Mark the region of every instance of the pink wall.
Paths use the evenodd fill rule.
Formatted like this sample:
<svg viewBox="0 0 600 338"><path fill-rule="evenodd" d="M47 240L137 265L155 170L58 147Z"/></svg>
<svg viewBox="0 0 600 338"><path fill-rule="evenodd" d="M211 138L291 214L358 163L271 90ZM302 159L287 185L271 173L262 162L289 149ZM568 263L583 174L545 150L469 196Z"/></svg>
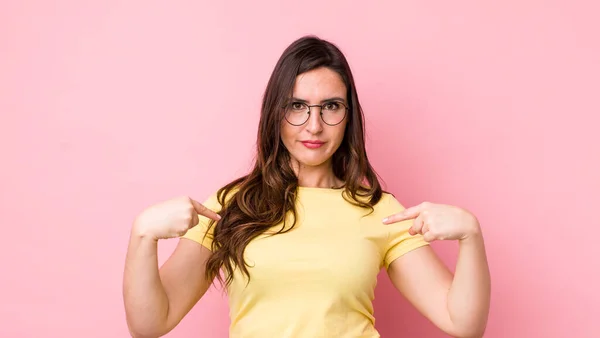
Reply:
<svg viewBox="0 0 600 338"><path fill-rule="evenodd" d="M250 162L261 95L274 63L288 43L305 33L316 33L339 44L351 62L367 117L371 160L392 190L406 206L426 200L462 205L478 213L485 231L493 279L493 301L487 337L600 337L597 318L600 303L598 258L600 169L600 25L596 19L599 8L590 1L404 1L399 4L364 4L348 6L345 1L261 2L231 4L184 1L16 1L0 4L0 161L0 213L2 229L0 295L1 337L127 337L121 294L122 272L130 225L134 215L147 205L183 193L200 199L245 170ZM385 337L443 337L403 301L382 274L376 302L377 325ZM169 337L225 337L228 323L226 302L218 291L211 291ZM454 242L434 245L447 262L453 266L457 248ZM166 259L176 242L170 241L161 244L161 258Z"/></svg>

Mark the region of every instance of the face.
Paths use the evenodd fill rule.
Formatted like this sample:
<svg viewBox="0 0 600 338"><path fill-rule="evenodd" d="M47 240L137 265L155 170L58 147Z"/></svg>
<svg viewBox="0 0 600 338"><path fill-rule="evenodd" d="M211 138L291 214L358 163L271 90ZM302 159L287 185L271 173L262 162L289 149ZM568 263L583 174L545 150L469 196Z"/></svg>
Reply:
<svg viewBox="0 0 600 338"><path fill-rule="evenodd" d="M329 166L331 158L342 142L346 125L348 120L349 111L345 111L345 116L341 123L332 126L325 123L321 117L321 107L311 107L309 119L303 124L298 126L290 124L287 120L283 119L281 130L282 141L289 152L295 165L302 167L310 167ZM346 86L338 73L327 68L318 68L297 76L293 91L292 102L299 102L294 105L300 109L304 107L298 103L306 103L306 105L322 105L328 103L327 109L336 107L336 102L342 102L347 108ZM344 106L340 106L342 110Z"/></svg>

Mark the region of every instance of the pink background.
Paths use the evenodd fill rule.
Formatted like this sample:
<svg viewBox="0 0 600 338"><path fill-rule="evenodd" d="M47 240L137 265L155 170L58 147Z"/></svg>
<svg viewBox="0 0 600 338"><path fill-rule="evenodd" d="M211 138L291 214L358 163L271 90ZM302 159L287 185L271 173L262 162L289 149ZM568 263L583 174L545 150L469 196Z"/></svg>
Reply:
<svg viewBox="0 0 600 338"><path fill-rule="evenodd" d="M598 258L600 167L600 26L596 18L600 8L591 1L410 1L348 5L346 1L259 2L129 1L14 1L0 5L0 161L0 213L2 229L0 295L0 337L127 337L121 293L122 272L131 221L140 210L150 204L182 194L202 199L221 185L245 172L251 161L261 96L274 64L285 47L301 35L313 32L338 44L350 60L366 115L370 158L392 192L407 206L427 200L464 206L478 214L484 229L493 279L492 309L486 337L599 337L600 283ZM444 337L399 296L382 273L376 299L377 325L384 337ZM228 306L218 290L212 290L168 337L227 337ZM455 265L456 243L443 242L434 246L450 266ZM176 242L167 240L160 245L161 261L169 255Z"/></svg>

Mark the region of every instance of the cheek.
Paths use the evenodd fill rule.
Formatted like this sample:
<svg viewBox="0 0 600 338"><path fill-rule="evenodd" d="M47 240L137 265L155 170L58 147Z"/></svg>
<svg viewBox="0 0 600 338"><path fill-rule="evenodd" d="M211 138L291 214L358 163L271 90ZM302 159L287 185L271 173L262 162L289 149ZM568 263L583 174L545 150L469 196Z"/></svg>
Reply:
<svg viewBox="0 0 600 338"><path fill-rule="evenodd" d="M332 135L332 139L334 139L335 140L336 148L342 143L344 137L345 131L345 124L344 126L340 126L340 128L335 130L334 134Z"/></svg>
<svg viewBox="0 0 600 338"><path fill-rule="evenodd" d="M286 146L290 146L293 142L295 133L294 132L290 126L283 125L280 130L281 130L281 136L280 136L283 142Z"/></svg>

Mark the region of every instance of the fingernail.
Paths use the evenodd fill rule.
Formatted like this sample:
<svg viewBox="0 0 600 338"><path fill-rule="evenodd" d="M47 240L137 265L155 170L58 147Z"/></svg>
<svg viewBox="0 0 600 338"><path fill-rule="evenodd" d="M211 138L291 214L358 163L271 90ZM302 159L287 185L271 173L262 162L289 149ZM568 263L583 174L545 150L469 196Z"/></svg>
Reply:
<svg viewBox="0 0 600 338"><path fill-rule="evenodd" d="M385 218L381 221L384 223L388 221L388 218Z"/></svg>

